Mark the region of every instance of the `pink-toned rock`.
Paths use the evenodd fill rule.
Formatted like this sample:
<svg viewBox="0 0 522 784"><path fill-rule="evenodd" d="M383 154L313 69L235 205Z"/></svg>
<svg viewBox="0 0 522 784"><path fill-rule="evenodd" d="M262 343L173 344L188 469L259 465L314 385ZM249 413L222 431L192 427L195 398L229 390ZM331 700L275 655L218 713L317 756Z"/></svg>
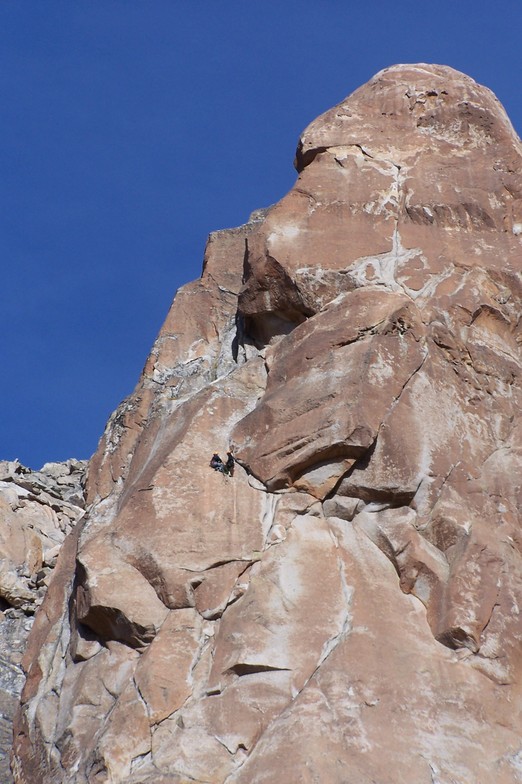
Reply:
<svg viewBox="0 0 522 784"><path fill-rule="evenodd" d="M348 597L343 595L343 575L340 571L331 534L323 519L308 515L302 515L295 519L285 541L271 548L258 566L256 575L252 576L247 594L229 610L220 625L209 684L211 690L220 689L229 679L262 671L283 670L291 673L290 688L298 691L312 674L322 656L326 654L332 640L340 635L349 621L345 604ZM306 649L300 649L300 640L306 632L307 644Z"/></svg>
<svg viewBox="0 0 522 784"><path fill-rule="evenodd" d="M235 367L237 362L249 354L249 348L237 334L236 318L237 298L242 279L242 262L244 255L246 238L256 224L252 223L238 228L212 233L208 240L201 279L182 287L177 293L165 322L155 342L134 393L122 403L110 418L97 450L90 463L87 501L91 502L116 495L134 459L134 452L147 425L152 424L164 407L201 389Z"/></svg>
<svg viewBox="0 0 522 784"><path fill-rule="evenodd" d="M245 784L280 781L412 784L517 784L521 776L522 588L521 393L522 149L502 108L489 91L450 68L422 64L388 68L308 127L298 143L296 186L278 203L239 229L210 236L201 280L179 291L135 392L111 418L89 471L90 510L76 547L70 539L27 653L28 680L18 721L14 766L18 783L179 784L190 781ZM210 456L232 448L237 459L233 477L211 470Z"/></svg>
<svg viewBox="0 0 522 784"><path fill-rule="evenodd" d="M79 583L76 590L76 613L78 621L91 629L99 639L120 641L132 647L137 647L150 643L155 637L168 615L168 610L157 596L153 587L136 568L120 559L114 558L105 541L93 543L83 549L77 568Z"/></svg>
<svg viewBox="0 0 522 784"><path fill-rule="evenodd" d="M201 574L201 582L193 584L195 607L202 618L213 619L220 616L228 604L237 599L242 593L238 590L233 590L239 577L246 572L248 568L243 561L231 561L207 570Z"/></svg>
<svg viewBox="0 0 522 784"><path fill-rule="evenodd" d="M123 782L130 779L134 762L150 751L151 742L149 724L149 718L146 706L136 686L130 681L119 697L110 715L110 721L106 722L106 730L101 735L98 745L97 759L91 769L91 779L96 778Z"/></svg>
<svg viewBox="0 0 522 784"><path fill-rule="evenodd" d="M235 784L295 779L296 770L303 781L412 782L427 784L437 781L517 782L519 740L509 719L512 710L507 693L479 673L473 671L451 651L435 642L427 626L422 605L399 591L393 567L358 528L331 521L332 529L338 538L347 584L354 588L350 605L351 625L304 688L270 726L242 766L230 779ZM412 756L412 740L416 750Z"/></svg>
<svg viewBox="0 0 522 784"><path fill-rule="evenodd" d="M160 631L147 651L140 659L134 678L136 686L148 711L149 723L154 725L159 723L180 708L192 693L191 680L193 666L196 662L201 636L201 618L195 610L187 609L170 613Z"/></svg>
<svg viewBox="0 0 522 784"><path fill-rule="evenodd" d="M418 313L406 296L385 291L358 290L347 294L325 311L296 329L277 348L271 360L266 394L255 410L239 422L233 433L234 449L239 460L248 464L253 473L272 490L292 484L322 498L330 492L344 473L372 446L390 402L396 398L409 379L421 366L426 352L422 342L423 330Z"/></svg>

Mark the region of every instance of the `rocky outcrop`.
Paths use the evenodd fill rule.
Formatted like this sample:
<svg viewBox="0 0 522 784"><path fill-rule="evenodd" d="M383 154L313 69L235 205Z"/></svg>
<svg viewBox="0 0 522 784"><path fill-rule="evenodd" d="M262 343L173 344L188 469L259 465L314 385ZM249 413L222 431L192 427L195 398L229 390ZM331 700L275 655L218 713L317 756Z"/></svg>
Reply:
<svg viewBox="0 0 522 784"><path fill-rule="evenodd" d="M48 463L39 471L32 471L17 461L0 461L0 781L6 784L12 780L9 770L9 757L12 746L12 718L18 702L24 681L21 661L36 610L41 605L62 545L66 536L83 514L83 487L86 465L85 461L70 460L63 463Z"/></svg>
<svg viewBox="0 0 522 784"><path fill-rule="evenodd" d="M14 767L16 782L163 784L302 781L414 784L514 784L522 779L520 618L522 553L520 508L521 430L522 148L502 108L489 91L453 69L423 64L388 68L306 129L297 147L297 184L281 201L240 228L210 235L201 280L180 289L135 391L110 419L88 473L89 513L65 542L43 607L37 615L24 661L28 676L16 725ZM208 459L231 446L237 459L234 477L211 470Z"/></svg>

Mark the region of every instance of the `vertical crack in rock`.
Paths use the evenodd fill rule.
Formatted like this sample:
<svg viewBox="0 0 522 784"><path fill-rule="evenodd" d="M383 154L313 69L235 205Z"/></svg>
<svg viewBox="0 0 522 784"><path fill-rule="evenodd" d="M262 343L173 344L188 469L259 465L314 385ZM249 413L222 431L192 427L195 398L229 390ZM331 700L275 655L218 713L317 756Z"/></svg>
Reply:
<svg viewBox="0 0 522 784"><path fill-rule="evenodd" d="M267 492L265 495L264 508L262 519L262 527L264 538L263 549L265 549L269 546L268 541L269 532L273 527L276 520L276 512L279 500L278 496L272 493Z"/></svg>
<svg viewBox="0 0 522 784"><path fill-rule="evenodd" d="M292 706L307 687L311 680L315 678L320 669L333 653L338 646L345 640L351 630L351 616L350 609L353 596L353 588L346 582L345 565L340 555L336 555L336 562L339 578L339 584L341 592L341 600L343 604L342 618L337 621L338 630L324 641L318 659L303 683L298 689L293 689L290 698L280 710L278 716L274 717L273 721L269 722L262 733L256 738L255 742L248 750L247 756L240 760L234 773L242 767L260 743L272 730L273 722L290 711ZM328 525L328 532L336 549L340 546L332 528ZM256 671L281 669L277 668L266 667L256 669ZM228 777L225 782L229 781Z"/></svg>
<svg viewBox="0 0 522 784"><path fill-rule="evenodd" d="M315 668L301 689L293 695L293 700L305 689L310 680L315 676L319 669L340 643L344 640L351 630L351 615L349 610L353 595L353 588L347 584L344 563L338 555L337 560L343 597L345 604L345 611L341 629L325 642L318 662Z"/></svg>

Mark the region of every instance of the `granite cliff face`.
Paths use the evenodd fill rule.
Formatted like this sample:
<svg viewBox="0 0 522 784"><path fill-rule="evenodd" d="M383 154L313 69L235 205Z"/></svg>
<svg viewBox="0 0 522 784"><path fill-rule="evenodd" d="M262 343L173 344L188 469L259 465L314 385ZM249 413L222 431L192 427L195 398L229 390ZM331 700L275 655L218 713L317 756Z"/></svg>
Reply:
<svg viewBox="0 0 522 784"><path fill-rule="evenodd" d="M172 784L191 781L236 784L283 781L371 784L511 784L522 781L522 621L521 438L522 148L500 104L488 90L448 67L421 65L388 68L305 129L297 148L297 184L281 201L240 228L210 235L201 279L179 290L135 391L111 417L88 471L89 513L66 540L43 607L37 615L24 662L27 680L15 729L14 773L17 782ZM208 468L213 451L224 453L230 444L238 461L232 478Z"/></svg>

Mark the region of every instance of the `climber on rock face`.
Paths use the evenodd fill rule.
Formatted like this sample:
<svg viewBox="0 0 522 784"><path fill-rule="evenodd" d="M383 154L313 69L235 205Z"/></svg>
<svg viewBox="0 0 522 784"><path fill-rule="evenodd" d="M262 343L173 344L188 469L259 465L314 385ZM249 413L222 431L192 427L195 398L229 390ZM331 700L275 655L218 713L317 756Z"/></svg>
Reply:
<svg viewBox="0 0 522 784"><path fill-rule="evenodd" d="M222 473L227 473L226 467L219 455L216 453L214 453L209 464L211 468Z"/></svg>
<svg viewBox="0 0 522 784"><path fill-rule="evenodd" d="M234 472L234 467L235 461L232 453L228 450L226 463L224 463L218 454L214 453L209 464L211 468L224 474L229 476L233 476Z"/></svg>
<svg viewBox="0 0 522 784"><path fill-rule="evenodd" d="M233 454L229 451L227 453L227 460L225 465L226 473L231 476L233 476L234 472L234 466L235 462Z"/></svg>

